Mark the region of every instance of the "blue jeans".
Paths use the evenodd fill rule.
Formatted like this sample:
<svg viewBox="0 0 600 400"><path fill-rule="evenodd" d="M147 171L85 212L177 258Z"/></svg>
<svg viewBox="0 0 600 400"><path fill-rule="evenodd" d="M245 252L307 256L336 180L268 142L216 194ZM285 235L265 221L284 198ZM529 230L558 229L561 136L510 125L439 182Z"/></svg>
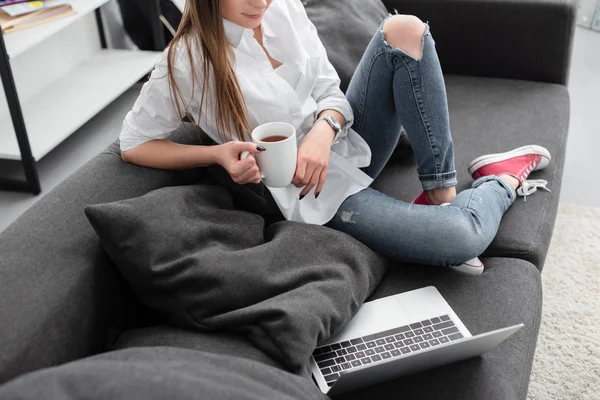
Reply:
<svg viewBox="0 0 600 400"><path fill-rule="evenodd" d="M374 35L354 74L346 94L355 114L353 129L365 139L372 151L371 164L362 170L373 178L377 177L388 161L399 139L401 127L405 128L413 149L420 181L424 190L455 186L457 183L447 101L444 81L434 42L427 24L422 43L422 58L417 60L386 42L382 26ZM439 265L458 265L481 254L495 237L501 218L517 196L514 189L495 176L478 178L471 188L458 194L448 207L416 205L400 201L368 188L346 199L327 226L349 234L383 255L401 261Z"/></svg>

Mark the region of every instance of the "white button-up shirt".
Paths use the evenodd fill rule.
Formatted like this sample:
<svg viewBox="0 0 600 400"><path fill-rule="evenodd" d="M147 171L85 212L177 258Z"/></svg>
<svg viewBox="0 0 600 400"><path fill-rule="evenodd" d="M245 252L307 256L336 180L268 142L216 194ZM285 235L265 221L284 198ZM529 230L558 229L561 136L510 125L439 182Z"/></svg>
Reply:
<svg viewBox="0 0 600 400"><path fill-rule="evenodd" d="M324 47L300 0L274 0L262 20L263 45L272 57L283 64L274 70L265 52L253 37L254 32L224 19L225 32L235 49L235 69L247 108L250 125L252 129L264 123L278 121L290 123L296 128L298 145L311 129L320 112L327 109L339 111L346 119L347 125L331 148L330 160L325 184L318 199L314 199L314 189L302 200L298 200L301 189L291 185L284 188L268 188L285 218L289 220L322 225L330 220L347 197L369 186L373 180L358 168L370 165L371 154L368 144L350 127L353 121L353 112L348 101L339 87L340 81L337 73L329 61ZM167 75L167 51L165 50L131 110L126 116L120 136L121 150L126 151L150 140L165 138L182 123L171 99ZM200 111L200 102L202 90L201 64L190 65L185 48L179 48L174 68L174 76L185 100L184 104L205 132L217 143L223 142L217 131L214 109L210 100L206 98ZM212 85L206 95L215 94ZM192 86L192 73L197 74Z"/></svg>

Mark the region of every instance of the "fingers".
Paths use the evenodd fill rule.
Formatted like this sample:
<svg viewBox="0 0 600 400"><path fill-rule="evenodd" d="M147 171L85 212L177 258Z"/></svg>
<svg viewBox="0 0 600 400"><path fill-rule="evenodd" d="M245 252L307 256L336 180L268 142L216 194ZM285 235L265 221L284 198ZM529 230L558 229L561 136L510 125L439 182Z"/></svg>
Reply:
<svg viewBox="0 0 600 400"><path fill-rule="evenodd" d="M236 163L236 168L242 172L247 170L251 168L256 165L257 165L256 160L253 154L249 153L244 159Z"/></svg>
<svg viewBox="0 0 600 400"><path fill-rule="evenodd" d="M292 182L293 185L299 188L305 186L308 181L307 180L304 184L304 180L306 173L307 163L305 159L300 157L299 157L297 162L297 166L295 175ZM310 175L308 178L310 179Z"/></svg>
<svg viewBox="0 0 600 400"><path fill-rule="evenodd" d="M239 184L254 183L260 183L260 171L255 162L253 166L252 164L249 168L240 169L238 173L232 175L233 181Z"/></svg>
<svg viewBox="0 0 600 400"><path fill-rule="evenodd" d="M261 180L259 168L257 167L244 172L237 183L242 184L246 184L251 183L256 184L260 183Z"/></svg>
<svg viewBox="0 0 600 400"><path fill-rule="evenodd" d="M325 183L327 171L327 167L325 168L323 168L320 174L319 178L319 182L317 187L315 190L315 198L319 198L318 197L322 190Z"/></svg>
<svg viewBox="0 0 600 400"><path fill-rule="evenodd" d="M233 148L234 152L238 154L238 160L242 154L247 152L248 153L253 154L261 152L266 150L263 146L257 145L251 142L244 142L236 141L231 143L233 143Z"/></svg>
<svg viewBox="0 0 600 400"><path fill-rule="evenodd" d="M314 170L313 170L307 184L300 194L300 199L301 199L308 194L317 183L320 175L320 171Z"/></svg>
<svg viewBox="0 0 600 400"><path fill-rule="evenodd" d="M305 166L305 171L300 180L299 178L299 187L305 187L300 194L300 198L304 197L312 188L311 182L317 166L313 163L304 161L303 163Z"/></svg>
<svg viewBox="0 0 600 400"><path fill-rule="evenodd" d="M260 173L254 154L267 150L264 147L250 142L234 142L233 147L234 145L233 152L237 155L236 159L240 161L234 163L233 172L230 174L235 183L241 184L254 183L260 183Z"/></svg>
<svg viewBox="0 0 600 400"><path fill-rule="evenodd" d="M246 158L240 161L235 162L230 174L234 182L239 184L254 183L260 183L260 172L255 158L253 154L249 153Z"/></svg>
<svg viewBox="0 0 600 400"><path fill-rule="evenodd" d="M303 188L299 196L301 200L305 196L317 185L318 185L315 191L315 196L317 197L323 187L328 167L327 163L320 162L317 160L310 160L303 156L299 155L296 173L292 182L297 188Z"/></svg>

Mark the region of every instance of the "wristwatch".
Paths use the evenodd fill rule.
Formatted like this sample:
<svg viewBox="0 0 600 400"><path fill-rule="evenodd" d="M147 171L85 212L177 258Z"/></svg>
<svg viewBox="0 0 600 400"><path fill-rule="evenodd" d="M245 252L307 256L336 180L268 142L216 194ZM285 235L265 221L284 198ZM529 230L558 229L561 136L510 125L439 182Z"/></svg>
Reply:
<svg viewBox="0 0 600 400"><path fill-rule="evenodd" d="M325 120L332 128L335 132L335 136L333 140L333 144L337 142L338 138L341 133L343 129L341 125L337 119L331 115L326 114L322 116L316 120L313 126L320 122L321 120Z"/></svg>

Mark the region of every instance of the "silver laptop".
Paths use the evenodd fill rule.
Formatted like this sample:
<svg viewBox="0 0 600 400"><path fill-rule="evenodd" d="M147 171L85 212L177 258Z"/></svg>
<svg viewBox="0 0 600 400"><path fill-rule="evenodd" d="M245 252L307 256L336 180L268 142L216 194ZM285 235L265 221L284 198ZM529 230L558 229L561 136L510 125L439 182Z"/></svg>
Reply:
<svg viewBox="0 0 600 400"><path fill-rule="evenodd" d="M311 367L314 378L322 392L330 396L395 378L411 373L483 354L493 348L523 327L523 323L474 336L470 333L435 287L430 286L424 288L364 303L353 319L337 334L325 342L319 344L311 358Z"/></svg>

